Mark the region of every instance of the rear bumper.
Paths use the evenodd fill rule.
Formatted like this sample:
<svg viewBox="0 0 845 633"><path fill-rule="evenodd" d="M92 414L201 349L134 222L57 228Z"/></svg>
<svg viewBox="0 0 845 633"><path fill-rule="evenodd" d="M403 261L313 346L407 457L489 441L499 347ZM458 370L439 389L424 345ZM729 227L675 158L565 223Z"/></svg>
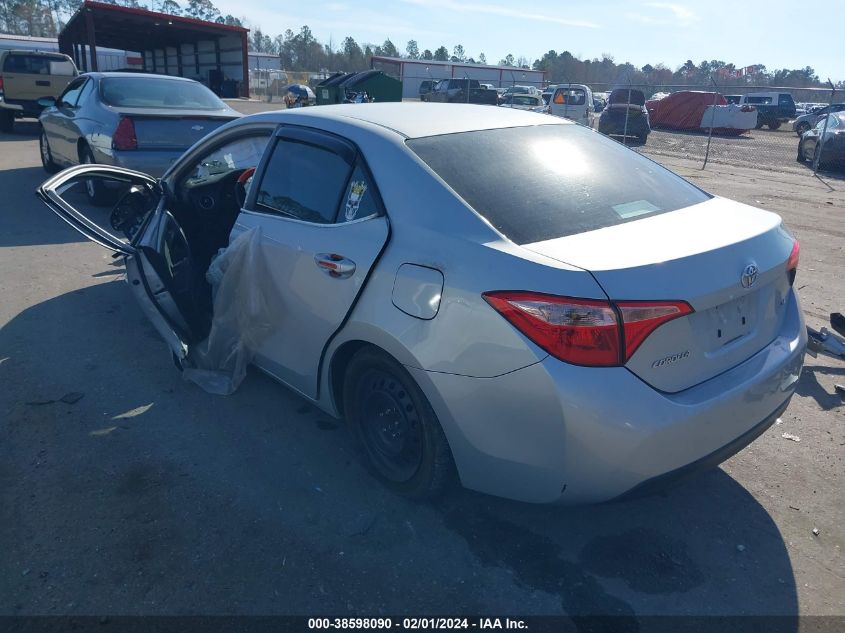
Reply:
<svg viewBox="0 0 845 633"><path fill-rule="evenodd" d="M0 98L0 109L12 111L16 116L38 118L43 109L36 101L18 100L12 99Z"/></svg>
<svg viewBox="0 0 845 633"><path fill-rule="evenodd" d="M791 399L791 394L788 400L765 419L745 433L722 447L696 461L666 473L654 477L637 485L616 499L621 500L642 497L664 489L668 485L676 483L703 471L708 470L717 466L749 445L773 425L786 410Z"/></svg>
<svg viewBox="0 0 845 633"><path fill-rule="evenodd" d="M100 151L96 153L96 159L98 163L116 166L134 170L156 177L161 177L174 162L183 155L184 150L116 150L111 150L107 152Z"/></svg>
<svg viewBox="0 0 845 633"><path fill-rule="evenodd" d="M626 130L625 119L624 115L608 117L606 113L602 113L599 119L598 129L601 133L609 135L620 135L624 134ZM627 135L634 136L647 135L651 130L647 118L642 117L629 118L627 126Z"/></svg>
<svg viewBox="0 0 845 633"><path fill-rule="evenodd" d="M640 487L647 489L677 476L718 463L740 450L778 416L790 401L801 371L807 335L796 297L792 292L781 332L768 346L733 369L674 395L656 391L625 368L588 368L572 366L552 358L496 378L482 379L409 369L427 395L445 429L463 485L479 491L529 502L594 503L612 500Z"/></svg>

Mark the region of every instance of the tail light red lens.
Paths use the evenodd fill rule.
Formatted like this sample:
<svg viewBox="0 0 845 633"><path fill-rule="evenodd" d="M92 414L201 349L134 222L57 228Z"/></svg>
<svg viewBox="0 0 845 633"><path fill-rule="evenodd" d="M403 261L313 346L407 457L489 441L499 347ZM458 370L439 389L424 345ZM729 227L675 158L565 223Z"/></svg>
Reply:
<svg viewBox="0 0 845 633"><path fill-rule="evenodd" d="M530 292L500 291L484 293L483 298L506 319L533 342L553 356L568 363L586 366L618 366L624 364L653 331L669 321L694 311L686 302L613 302L564 297Z"/></svg>
<svg viewBox="0 0 845 633"><path fill-rule="evenodd" d="M4 88L3 78L1 76L0 78L0 92L2 92Z"/></svg>
<svg viewBox="0 0 845 633"><path fill-rule="evenodd" d="M794 284L795 278L797 274L797 268L799 260L800 248L799 242L796 240L794 244L786 266L788 277L789 277L790 285Z"/></svg>
<svg viewBox="0 0 845 633"><path fill-rule="evenodd" d="M120 119L112 139L112 145L114 149L121 150L132 150L137 149L137 141L134 123L132 119L124 117Z"/></svg>
<svg viewBox="0 0 845 633"><path fill-rule="evenodd" d="M627 361L652 332L665 323L679 317L692 313L693 309L685 302L650 302L625 301L615 302L622 316L625 347L625 361Z"/></svg>

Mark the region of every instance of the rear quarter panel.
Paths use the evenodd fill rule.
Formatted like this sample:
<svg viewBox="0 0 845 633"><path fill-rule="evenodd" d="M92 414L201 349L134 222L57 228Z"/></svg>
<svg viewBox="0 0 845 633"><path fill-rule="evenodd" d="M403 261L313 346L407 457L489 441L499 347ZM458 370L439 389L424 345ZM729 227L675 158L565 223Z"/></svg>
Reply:
<svg viewBox="0 0 845 633"><path fill-rule="evenodd" d="M390 238L346 324L330 344L327 359L346 342L360 340L379 346L407 366L432 371L479 377L497 376L539 361L548 355L529 341L484 301L482 291L516 289L566 292L575 296L605 298L603 293L588 272L531 252L509 243L469 208L405 146L404 141L396 135L370 134L338 127L336 131L356 142L365 154L387 210L391 227ZM392 296L397 270L405 262L435 269L443 274L444 286L438 312L434 319L424 320L406 314L393 305Z"/></svg>

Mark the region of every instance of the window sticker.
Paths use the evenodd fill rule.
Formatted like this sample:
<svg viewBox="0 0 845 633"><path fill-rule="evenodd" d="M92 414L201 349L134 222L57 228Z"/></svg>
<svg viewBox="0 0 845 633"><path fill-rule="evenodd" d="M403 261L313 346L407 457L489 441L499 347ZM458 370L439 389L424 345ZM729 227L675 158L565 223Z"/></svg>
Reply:
<svg viewBox="0 0 845 633"><path fill-rule="evenodd" d="M626 219L658 211L660 211L660 208L645 200L640 200L612 206L613 209L621 218Z"/></svg>
<svg viewBox="0 0 845 633"><path fill-rule="evenodd" d="M347 221L351 221L355 219L358 213L361 201L366 191L367 185L365 181L352 181L350 191L345 208L345 217Z"/></svg>

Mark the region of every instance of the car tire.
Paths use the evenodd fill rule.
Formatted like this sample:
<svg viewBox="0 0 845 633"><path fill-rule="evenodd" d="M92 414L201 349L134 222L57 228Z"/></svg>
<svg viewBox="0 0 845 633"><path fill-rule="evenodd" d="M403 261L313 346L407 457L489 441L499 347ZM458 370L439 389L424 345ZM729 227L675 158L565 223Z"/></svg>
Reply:
<svg viewBox="0 0 845 633"><path fill-rule="evenodd" d="M755 125L755 129L760 129L764 126L765 122L758 119L758 120Z"/></svg>
<svg viewBox="0 0 845 633"><path fill-rule="evenodd" d="M802 163L804 163L806 159L805 158L803 150L803 141L799 141L797 159L796 157L797 162Z"/></svg>
<svg viewBox="0 0 845 633"><path fill-rule="evenodd" d="M767 124L770 130L776 130L780 128L781 126L781 122L777 120L773 121L772 121Z"/></svg>
<svg viewBox="0 0 845 633"><path fill-rule="evenodd" d="M805 121L800 123L796 126L796 130L795 130L799 137L801 136L811 128L810 124Z"/></svg>
<svg viewBox="0 0 845 633"><path fill-rule="evenodd" d="M374 347L368 346L358 351L349 362L344 376L343 389L343 403L345 418L368 470L390 490L409 498L422 499L437 497L455 480L455 467L449 446L439 421L425 396L406 369L391 357Z"/></svg>
<svg viewBox="0 0 845 633"><path fill-rule="evenodd" d="M46 172L52 174L58 172L60 168L53 160L46 133L46 131L41 127L39 138L39 151L42 164L43 167Z"/></svg>
<svg viewBox="0 0 845 633"><path fill-rule="evenodd" d="M14 114L7 110L0 110L0 132L9 133L13 132L14 122Z"/></svg>
<svg viewBox="0 0 845 633"><path fill-rule="evenodd" d="M89 201L92 205L99 206L108 206L114 202L112 193L106 189L102 183L94 179L90 179L85 182L86 193ZM96 164L92 151L86 144L80 150L80 164Z"/></svg>

